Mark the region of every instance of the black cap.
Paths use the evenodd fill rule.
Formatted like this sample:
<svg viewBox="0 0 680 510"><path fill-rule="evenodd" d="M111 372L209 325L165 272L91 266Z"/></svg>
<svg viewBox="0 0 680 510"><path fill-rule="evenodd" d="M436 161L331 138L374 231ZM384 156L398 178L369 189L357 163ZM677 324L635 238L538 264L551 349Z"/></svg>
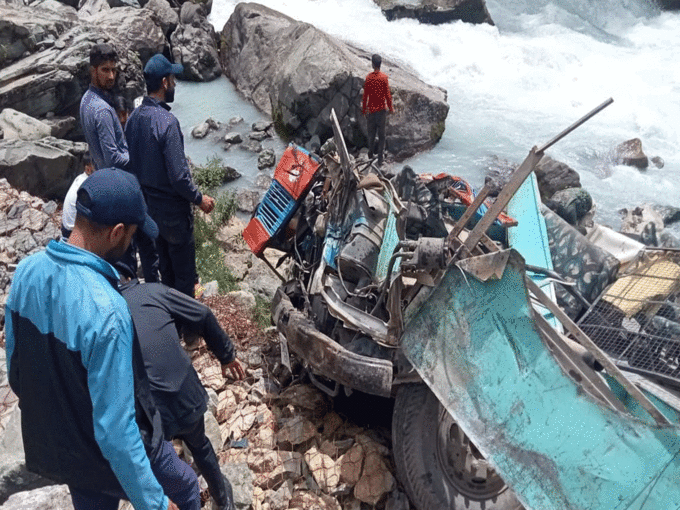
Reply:
<svg viewBox="0 0 680 510"><path fill-rule="evenodd" d="M156 238L158 234L158 228L155 222L148 214L145 200L137 178L129 172L115 168L109 168L96 171L85 180L78 191L76 205L77 212L94 223L109 226L121 223L125 225L135 225L151 238Z"/></svg>
<svg viewBox="0 0 680 510"><path fill-rule="evenodd" d="M380 55L378 54L373 54L371 59L373 67L374 68L378 69L381 67L382 59Z"/></svg>

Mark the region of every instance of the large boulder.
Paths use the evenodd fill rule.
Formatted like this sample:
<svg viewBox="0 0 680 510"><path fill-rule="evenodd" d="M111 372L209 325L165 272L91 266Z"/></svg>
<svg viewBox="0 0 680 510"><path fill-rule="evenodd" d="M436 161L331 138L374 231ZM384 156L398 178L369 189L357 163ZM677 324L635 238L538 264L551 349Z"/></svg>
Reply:
<svg viewBox="0 0 680 510"><path fill-rule="evenodd" d="M649 160L642 148L642 143L639 138L635 138L626 141L618 145L614 150L614 159L616 163L635 167L641 169L646 169L649 164Z"/></svg>
<svg viewBox="0 0 680 510"><path fill-rule="evenodd" d="M55 485L55 486L39 488L15 494L8 499L6 503L2 506L2 510L73 510L73 507L70 492L67 485Z"/></svg>
<svg viewBox="0 0 680 510"><path fill-rule="evenodd" d="M42 198L63 200L66 193L72 181L83 169L83 156L87 151L87 144L56 139L49 137L38 141L12 140L0 140L0 178L6 178L14 188Z"/></svg>
<svg viewBox="0 0 680 510"><path fill-rule="evenodd" d="M164 34L169 38L173 31L176 29L179 22L179 17L176 11L172 8L167 0L149 0L144 6L144 7L154 12Z"/></svg>
<svg viewBox="0 0 680 510"><path fill-rule="evenodd" d="M38 52L49 41L53 42L74 25L77 21L77 16L55 16L53 11L40 8L31 8L0 4L0 68L5 67L11 63L22 58L25 54Z"/></svg>
<svg viewBox="0 0 680 510"><path fill-rule="evenodd" d="M422 23L439 24L459 20L464 22L478 24L483 23L494 24L486 7L484 0L382 0L373 0L381 9L386 18L390 21L403 18L414 18Z"/></svg>
<svg viewBox="0 0 680 510"><path fill-rule="evenodd" d="M10 108L5 108L0 113L0 128L3 130L5 139L38 140L52 135L52 127L34 118Z"/></svg>
<svg viewBox="0 0 680 510"><path fill-rule="evenodd" d="M576 188L581 187L579 174L566 164L555 160L545 154L536 166L535 172L542 201L549 199L558 191L570 188Z"/></svg>
<svg viewBox="0 0 680 510"><path fill-rule="evenodd" d="M101 12L87 19L95 24L97 28L112 38L117 48L124 51L133 50L144 64L154 54L163 52L167 44L164 34L155 17L153 11L128 7L113 8L108 12Z"/></svg>
<svg viewBox="0 0 680 510"><path fill-rule="evenodd" d="M180 16L180 23L170 37L175 62L181 63L185 68L181 78L192 81L209 81L219 77L222 73L217 47L217 39L214 28L207 20L204 8L198 4L186 3L182 5Z"/></svg>
<svg viewBox="0 0 680 510"><path fill-rule="evenodd" d="M61 35L53 45L0 69L0 108L10 107L39 119L51 111L57 115L77 115L79 102L89 84L89 50L93 44L104 41L113 44L117 49L120 57L116 91L131 100L144 93L145 89L142 73L142 62L153 54L162 51L166 43L162 30L155 22L153 13L145 9L119 8L107 13L101 13L84 19Z"/></svg>
<svg viewBox="0 0 680 510"><path fill-rule="evenodd" d="M283 138L303 144L316 134L321 141L333 136L329 117L331 109L335 110L348 145L355 148L366 146L366 120L361 114L362 85L365 77L371 69L369 52L353 47L313 27L258 4L242 3L237 5L221 34L221 59L224 72L241 92L259 108L273 117L277 131ZM384 58L382 70L389 76L396 114L388 115L387 150L395 159L403 159L435 145L442 136L449 107L446 101L446 90L426 84L399 65Z"/></svg>

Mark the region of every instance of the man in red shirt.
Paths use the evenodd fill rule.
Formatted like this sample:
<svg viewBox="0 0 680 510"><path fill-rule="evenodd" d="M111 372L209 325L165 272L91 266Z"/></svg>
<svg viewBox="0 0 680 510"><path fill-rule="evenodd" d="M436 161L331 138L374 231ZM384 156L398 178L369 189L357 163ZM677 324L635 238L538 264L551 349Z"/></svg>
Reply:
<svg viewBox="0 0 680 510"><path fill-rule="evenodd" d="M368 158L372 158L375 153L375 138L377 132L378 138L378 165L382 165L385 142L386 116L388 107L390 112L394 112L391 95L389 87L387 75L381 72L380 69L382 60L380 55L374 54L372 57L372 63L374 71L368 74L365 80L362 102L362 113L367 116L367 124L369 151Z"/></svg>

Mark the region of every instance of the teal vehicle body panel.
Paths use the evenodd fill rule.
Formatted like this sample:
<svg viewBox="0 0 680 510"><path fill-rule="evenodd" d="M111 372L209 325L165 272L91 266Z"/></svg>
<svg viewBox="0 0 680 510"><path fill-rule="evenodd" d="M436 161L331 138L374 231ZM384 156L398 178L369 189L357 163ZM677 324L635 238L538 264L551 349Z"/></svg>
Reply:
<svg viewBox="0 0 680 510"><path fill-rule="evenodd" d="M424 380L461 427L528 509L539 510L666 510L680 508L680 426L659 426L611 380L612 390L629 409L625 413L614 410L592 396L556 362L536 328L525 282L524 262L520 255L510 249L510 257L500 278L481 281L453 264L425 302L412 314L401 341L404 353ZM654 401L670 420L677 422L678 412L659 401Z"/></svg>

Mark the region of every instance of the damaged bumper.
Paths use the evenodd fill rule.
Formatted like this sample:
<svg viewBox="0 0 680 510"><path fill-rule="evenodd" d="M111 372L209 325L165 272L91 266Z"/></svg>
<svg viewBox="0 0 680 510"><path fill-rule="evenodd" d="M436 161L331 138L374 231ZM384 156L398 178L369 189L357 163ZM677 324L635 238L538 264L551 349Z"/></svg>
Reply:
<svg viewBox="0 0 680 510"><path fill-rule="evenodd" d="M304 314L295 308L286 294L279 288L274 297L272 306L274 322L279 330L286 338L289 348L302 358L314 372L351 388L379 396L389 397L392 389L393 375L393 362L360 355L345 349L335 341L316 329L312 321Z"/></svg>

